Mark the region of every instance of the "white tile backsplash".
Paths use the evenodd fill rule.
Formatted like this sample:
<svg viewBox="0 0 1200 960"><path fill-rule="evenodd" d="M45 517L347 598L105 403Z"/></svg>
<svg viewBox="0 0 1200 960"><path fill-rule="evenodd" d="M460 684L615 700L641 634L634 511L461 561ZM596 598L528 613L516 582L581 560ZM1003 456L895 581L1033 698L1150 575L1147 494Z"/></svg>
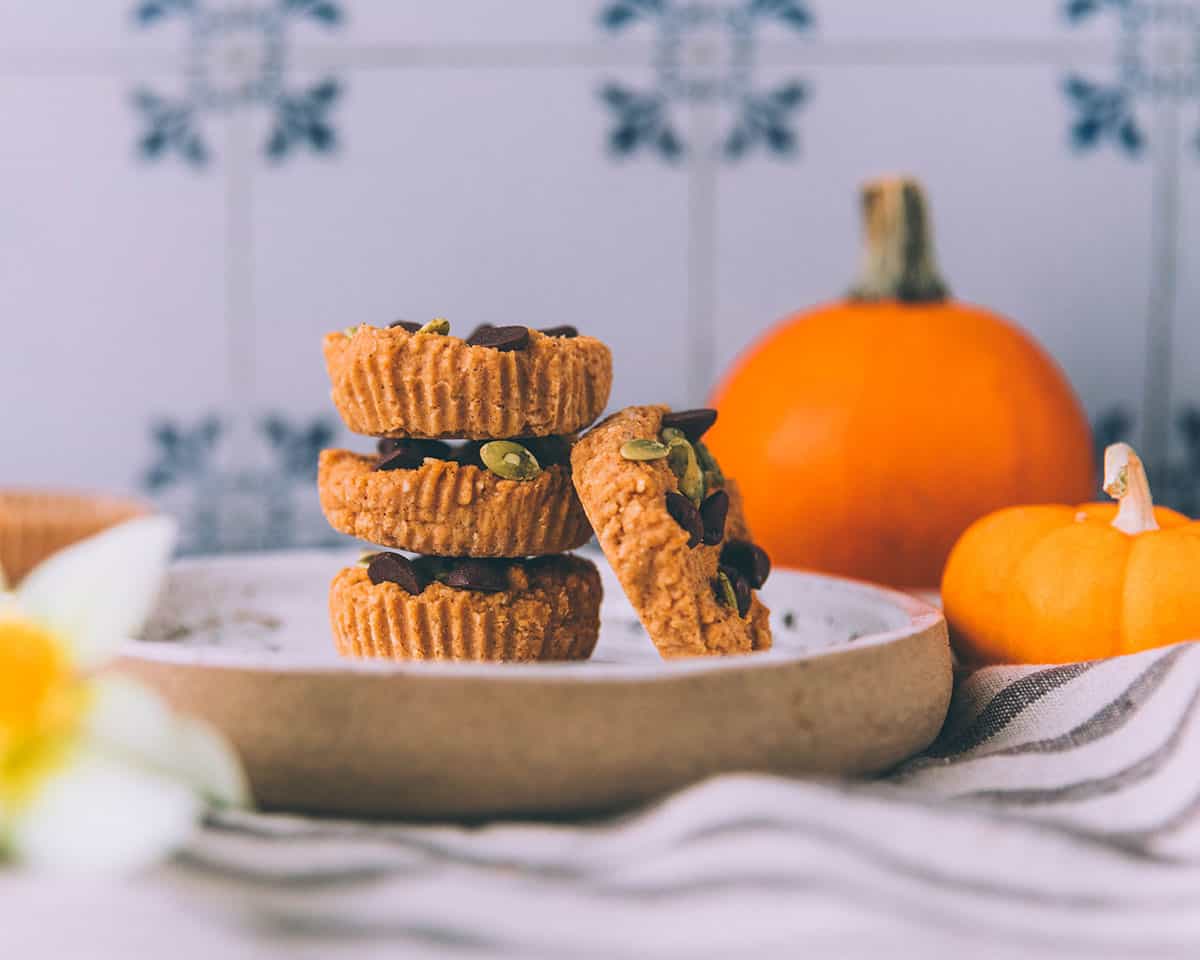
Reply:
<svg viewBox="0 0 1200 960"><path fill-rule="evenodd" d="M785 312L840 296L854 277L861 248L857 190L865 178L887 171L914 173L925 183L930 199L940 263L955 296L993 308L1027 328L1060 360L1092 414L1116 405L1137 407L1142 396L1143 318L1149 292L1149 164L1103 153L1081 159L1064 148L1064 108L1045 94L1058 79L1052 69L1034 66L958 68L940 66L808 71L817 92L799 123L805 151L802 163L748 165L724 173L720 186L718 269L719 361L725 363ZM1009 105L999 126L995 120L1003 105Z"/></svg>
<svg viewBox="0 0 1200 960"><path fill-rule="evenodd" d="M157 416L190 416L219 406L229 387L227 370L230 347L224 307L224 216L222 179L185 170L147 170L135 157L126 81L107 78L46 77L25 79L0 78L0 112L8 128L0 158L0 310L5 341L0 356L0 483L54 483L74 486L126 488L136 485L149 457L146 425Z"/></svg>
<svg viewBox="0 0 1200 960"><path fill-rule="evenodd" d="M631 1L329 0L336 23L295 11L284 19L277 62L250 34L231 36L200 57L185 4L141 28L133 16L144 0L0 2L0 244L0 312L10 348L0 353L0 404L21 414L0 419L0 481L134 488L156 454L148 428L160 416L188 429L217 414L227 422L203 485L169 495L208 509L227 492L247 517L261 511L259 490L276 482L295 493L292 513L312 514L302 469L280 479L287 450L263 444L262 416L279 411L300 450L313 426L333 419L318 341L327 329L444 314L463 331L480 322L572 323L611 342L618 366L613 402L698 402L712 374L782 314L841 294L855 271L860 246L856 191L863 178L896 169L920 175L930 192L941 262L956 294L1012 316L1062 363L1094 416L1118 407L1137 421L1144 412L1148 323L1173 326L1171 408L1200 403L1200 271L1194 270L1200 190L1195 97L1178 100L1178 202L1175 313L1154 313L1152 292L1163 289L1162 223L1152 200L1176 174L1162 159L1161 100L1128 85L1119 55L1134 52L1151 64L1191 55L1176 35L1130 33L1111 3L1075 23L1051 0L982 4L945 0L795 0L812 24L776 14L747 21L742 0L651 6ZM1093 130L1063 88L1074 73L1104 95L1126 93L1134 151L1120 145L1121 123ZM740 98L784 91L796 80L805 88L777 109L770 135L745 141L739 158L718 154L745 115ZM164 147L151 158L138 151L153 129L130 101L139 87L186 111L163 119ZM265 56L271 82L245 101L196 102L198 70L226 90L262 75ZM266 0L195 0L209 10L278 9ZM286 518L265 519L238 543L269 542ZM622 6L643 12L605 28L602 14ZM633 98L622 107L599 96L611 83ZM1090 149L1072 146L1072 127L1097 135ZM267 156L281 119L291 136Z"/></svg>
<svg viewBox="0 0 1200 960"><path fill-rule="evenodd" d="M1043 41L1069 25L1063 13L1065 4L1056 0L1005 0L1001 3L964 2L960 0L905 0L901 3L882 0L836 0L831 3L816 3L817 27L823 39L831 42L873 40L896 44L910 43L923 45L936 42L972 40L992 43L1019 40ZM1095 15L1086 26L1105 30L1107 17Z"/></svg>
<svg viewBox="0 0 1200 960"><path fill-rule="evenodd" d="M606 122L595 95L603 76L528 70L455 71L414 69L396 75L367 71L346 76L349 93L336 121L354 133L331 161L254 166L255 350L259 401L291 410L328 410L328 387L318 347L323 333L361 322L384 325L397 318L447 317L464 334L481 322L546 326L570 323L609 342L618 358L613 403L682 400L685 379L686 309L686 173L655 162L612 163L602 146Z"/></svg>
<svg viewBox="0 0 1200 960"><path fill-rule="evenodd" d="M517 56L535 46L592 44L596 38L595 25L601 5L584 0L457 0L448 3L425 0L356 0L342 5L346 9L343 27L337 34L311 35L304 38L305 45L335 44L381 51L389 48L401 50L416 48L513 48Z"/></svg>

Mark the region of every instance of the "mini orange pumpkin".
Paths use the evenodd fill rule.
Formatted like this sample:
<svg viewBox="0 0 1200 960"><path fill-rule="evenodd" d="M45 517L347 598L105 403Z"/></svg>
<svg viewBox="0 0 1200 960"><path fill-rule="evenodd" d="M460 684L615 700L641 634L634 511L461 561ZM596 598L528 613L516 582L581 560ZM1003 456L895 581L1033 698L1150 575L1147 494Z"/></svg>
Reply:
<svg viewBox="0 0 1200 960"><path fill-rule="evenodd" d="M847 299L795 315L771 331L737 361L712 398L721 416L705 440L727 471L738 478L750 527L776 562L889 583L900 587L937 588L950 547L971 522L996 509L1029 501L1075 502L1094 493L1092 441L1085 415L1062 372L1028 335L993 312L951 299L937 271L924 200L919 185L908 179L889 179L867 184L863 197L866 255L860 280Z"/></svg>
<svg viewBox="0 0 1200 960"><path fill-rule="evenodd" d="M1124 654L1200 637L1200 524L1174 511L1153 506L1149 484L1141 461L1127 444L1114 444L1105 451L1105 491L1121 503L1091 503L1076 507L1055 505L1012 507L979 519L964 533L951 552L942 584L943 601L957 654L967 663L1060 663Z"/></svg>

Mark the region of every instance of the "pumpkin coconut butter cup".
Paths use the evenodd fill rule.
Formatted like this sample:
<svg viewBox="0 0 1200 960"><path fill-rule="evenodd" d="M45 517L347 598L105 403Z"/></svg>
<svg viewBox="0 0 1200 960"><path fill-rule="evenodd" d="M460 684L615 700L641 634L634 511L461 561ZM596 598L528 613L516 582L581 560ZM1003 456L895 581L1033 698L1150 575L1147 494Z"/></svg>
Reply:
<svg viewBox="0 0 1200 960"><path fill-rule="evenodd" d="M517 557L562 553L583 546L593 534L573 488L569 462L569 442L561 438L549 438L554 444L525 439L521 447L532 447L540 468L531 477L510 480L495 473L481 461L479 444L467 444L456 449L438 441L391 441L401 448L372 457L342 450L324 450L319 457L318 490L323 511L332 528L373 544L436 556ZM548 458L542 451L548 447L561 448L561 453Z"/></svg>
<svg viewBox="0 0 1200 960"><path fill-rule="evenodd" d="M716 419L716 411L708 409L673 412L665 406L628 407L607 418L582 437L572 450L572 470L576 489L604 553L647 632L664 658L746 653L769 649L772 643L768 611L756 595L770 573L770 558L749 538L736 482L725 474L700 438Z"/></svg>
<svg viewBox="0 0 1200 960"><path fill-rule="evenodd" d="M326 336L324 348L335 404L349 429L381 437L377 457L327 449L320 457L319 486L322 507L332 527L375 543L421 554L413 559L391 551L371 555L333 578L328 606L335 643L342 656L402 660L517 661L587 659L597 642L602 588L598 571L589 561L563 553L589 540L591 530L572 484L569 435L590 424L607 404L612 375L609 347L566 326L535 330L526 327L482 325L464 339L453 335L444 317L422 325L400 321L385 329L363 325Z"/></svg>
<svg viewBox="0 0 1200 960"><path fill-rule="evenodd" d="M549 328L546 332L519 327L498 327L479 330L466 339L451 335L446 320L439 318L414 330L404 323L385 328L362 325L326 335L322 348L332 387L332 400L349 431L365 435L419 438L503 439L525 436L571 435L588 426L603 412L612 384L611 350L596 338L557 332L568 328ZM502 340L491 332L520 330L514 339Z"/></svg>
<svg viewBox="0 0 1200 960"><path fill-rule="evenodd" d="M1006 508L978 520L962 535L950 555L942 585L943 602L957 654L968 664L1007 663L1064 663L1118 655L1200 638L1200 590L1196 589L1200 558L1200 524L1172 510L1154 506L1148 479L1139 456L1125 443L1117 443L1106 449L1104 490L1120 504L1036 505Z"/></svg>
<svg viewBox="0 0 1200 960"><path fill-rule="evenodd" d="M40 562L59 550L120 523L150 513L151 507L135 499L99 494L26 490L0 490L0 570L9 586L13 586Z"/></svg>

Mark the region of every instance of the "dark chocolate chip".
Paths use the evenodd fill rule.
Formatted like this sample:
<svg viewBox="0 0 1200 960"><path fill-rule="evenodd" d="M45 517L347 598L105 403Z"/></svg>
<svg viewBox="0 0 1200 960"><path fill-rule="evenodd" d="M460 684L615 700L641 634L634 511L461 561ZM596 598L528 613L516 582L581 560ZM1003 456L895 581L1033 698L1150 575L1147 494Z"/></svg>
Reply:
<svg viewBox="0 0 1200 960"><path fill-rule="evenodd" d="M422 324L415 322L402 320L398 320L388 325L389 329L400 328L405 330L410 333L415 333L421 328Z"/></svg>
<svg viewBox="0 0 1200 960"><path fill-rule="evenodd" d="M468 343L474 338L488 331L495 329L495 325L488 323L484 323L477 326L467 338L466 337Z"/></svg>
<svg viewBox="0 0 1200 960"><path fill-rule="evenodd" d="M675 492L667 492L666 497L666 507L669 513L677 523L689 536L688 547L693 548L699 545L703 538L703 525L700 513L687 497Z"/></svg>
<svg viewBox="0 0 1200 960"><path fill-rule="evenodd" d="M571 444L562 436L547 436L546 437L516 438L518 442L532 453L542 467L569 462Z"/></svg>
<svg viewBox="0 0 1200 960"><path fill-rule="evenodd" d="M690 410L678 411L665 414L662 419L661 428L673 428L681 430L691 443L696 443L715 422L718 415L716 409L706 408L699 408Z"/></svg>
<svg viewBox="0 0 1200 960"><path fill-rule="evenodd" d="M568 325L562 325L546 328L542 328L539 332L548 337L567 338L574 338L579 335L578 331L574 326Z"/></svg>
<svg viewBox="0 0 1200 960"><path fill-rule="evenodd" d="M724 490L718 490L703 500L699 508L703 527L703 544L708 545L716 545L720 543L724 536L726 520L729 507L729 496Z"/></svg>
<svg viewBox="0 0 1200 960"><path fill-rule="evenodd" d="M484 466L479 453L484 441L469 441L451 450L447 459L463 465L480 467Z"/></svg>
<svg viewBox="0 0 1200 960"><path fill-rule="evenodd" d="M504 352L517 351L526 348L529 343L529 328L522 326L502 326L482 328L474 332L466 341L468 345L485 347Z"/></svg>
<svg viewBox="0 0 1200 960"><path fill-rule="evenodd" d="M375 471L409 470L415 469L423 465L426 454L415 447L403 446L384 456L374 467Z"/></svg>
<svg viewBox="0 0 1200 960"><path fill-rule="evenodd" d="M745 617L750 607L752 596L751 587L746 578L734 567L727 565L722 565L718 567L730 581L733 587L739 616Z"/></svg>
<svg viewBox="0 0 1200 960"><path fill-rule="evenodd" d="M449 561L444 578L444 583L450 587L486 592L499 592L508 589L509 585L505 561L500 562L478 559L466 558Z"/></svg>
<svg viewBox="0 0 1200 960"><path fill-rule="evenodd" d="M416 595L422 592L427 582L412 562L402 555L394 553L380 553L373 557L369 563L367 571L369 579L376 585L386 582L395 583L410 594Z"/></svg>
<svg viewBox="0 0 1200 960"><path fill-rule="evenodd" d="M760 547L747 540L731 540L725 544L720 555L720 562L737 570L748 582L753 589L760 589L768 578L771 567L768 554Z"/></svg>
<svg viewBox="0 0 1200 960"><path fill-rule="evenodd" d="M385 437L378 440L377 449L382 457L403 450L413 450L418 451L425 457L444 460L451 459L452 450L449 444L443 441L431 439L401 438L391 438Z"/></svg>
<svg viewBox="0 0 1200 960"><path fill-rule="evenodd" d="M416 449L422 451L427 458L443 460L449 459L452 452L450 444L444 441L432 439L411 439L407 441Z"/></svg>

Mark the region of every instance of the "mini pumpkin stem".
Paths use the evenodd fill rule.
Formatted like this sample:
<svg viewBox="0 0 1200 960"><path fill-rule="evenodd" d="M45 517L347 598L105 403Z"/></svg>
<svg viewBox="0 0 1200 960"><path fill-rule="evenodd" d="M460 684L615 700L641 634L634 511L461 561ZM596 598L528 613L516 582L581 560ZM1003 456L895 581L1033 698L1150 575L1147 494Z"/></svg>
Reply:
<svg viewBox="0 0 1200 960"><path fill-rule="evenodd" d="M937 268L927 207L922 188L914 178L892 177L868 181L861 190L864 230L864 256L859 278L849 293L850 299L864 301L893 300L908 303L938 302L948 298L949 292Z"/></svg>
<svg viewBox="0 0 1200 960"><path fill-rule="evenodd" d="M1136 534L1159 529L1154 513L1152 495L1143 463L1132 447L1125 443L1116 443L1106 447L1104 462L1104 490L1109 496L1119 500L1119 510L1111 526L1128 534Z"/></svg>

